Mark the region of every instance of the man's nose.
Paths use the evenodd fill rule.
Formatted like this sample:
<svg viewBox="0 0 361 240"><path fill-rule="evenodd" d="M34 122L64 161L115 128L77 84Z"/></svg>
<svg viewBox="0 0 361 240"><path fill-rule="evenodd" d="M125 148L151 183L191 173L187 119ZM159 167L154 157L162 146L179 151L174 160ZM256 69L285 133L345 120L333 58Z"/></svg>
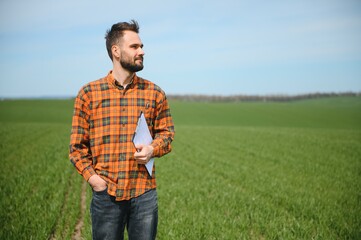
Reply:
<svg viewBox="0 0 361 240"><path fill-rule="evenodd" d="M141 48L139 48L138 51L138 55L143 55L141 56L145 55L145 53L143 49Z"/></svg>

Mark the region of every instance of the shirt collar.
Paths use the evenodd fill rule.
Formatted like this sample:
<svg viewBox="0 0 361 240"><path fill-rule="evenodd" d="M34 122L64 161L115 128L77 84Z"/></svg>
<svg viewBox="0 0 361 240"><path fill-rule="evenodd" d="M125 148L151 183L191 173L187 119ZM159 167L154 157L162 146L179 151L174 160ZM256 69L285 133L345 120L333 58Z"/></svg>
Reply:
<svg viewBox="0 0 361 240"><path fill-rule="evenodd" d="M125 89L119 84L118 84L112 73L114 71L110 70L106 78L107 78L108 83L113 87L119 89ZM131 88L133 88L138 82L138 77L134 72L134 75L131 81L126 87L126 89Z"/></svg>

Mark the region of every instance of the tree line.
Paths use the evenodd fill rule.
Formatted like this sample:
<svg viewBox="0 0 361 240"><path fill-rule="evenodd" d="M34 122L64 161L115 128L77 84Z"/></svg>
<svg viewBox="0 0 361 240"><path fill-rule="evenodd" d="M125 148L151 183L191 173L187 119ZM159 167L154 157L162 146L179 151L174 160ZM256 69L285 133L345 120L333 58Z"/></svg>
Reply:
<svg viewBox="0 0 361 240"><path fill-rule="evenodd" d="M208 102L253 102L251 101L258 102L286 102L299 100L312 99L332 97L356 97L361 96L361 92L345 92L337 93L333 92L329 93L320 93L313 93L294 95L284 95L280 94L274 95L232 95L228 96L216 95L200 95L196 94L176 95L171 95L173 94L168 95L168 99L172 100L185 101Z"/></svg>

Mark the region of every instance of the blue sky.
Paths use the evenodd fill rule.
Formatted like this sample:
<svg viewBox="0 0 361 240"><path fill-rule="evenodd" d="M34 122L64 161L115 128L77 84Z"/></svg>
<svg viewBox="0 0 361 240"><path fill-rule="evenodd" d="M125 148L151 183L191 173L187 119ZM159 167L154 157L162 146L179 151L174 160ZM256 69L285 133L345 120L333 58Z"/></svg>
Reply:
<svg viewBox="0 0 361 240"><path fill-rule="evenodd" d="M214 95L255 94L287 94L291 95L313 92L328 92L361 91L361 1L354 0L300 1L244 1L240 0L206 1L191 0L177 1L104 1L80 0L76 1L2 0L0 4L0 97L60 97L75 96L80 88L88 82L105 76L112 66L106 52L104 38L105 32L113 23L135 19L140 23L140 36L145 46L145 69L137 74L156 83L169 94L210 94Z"/></svg>

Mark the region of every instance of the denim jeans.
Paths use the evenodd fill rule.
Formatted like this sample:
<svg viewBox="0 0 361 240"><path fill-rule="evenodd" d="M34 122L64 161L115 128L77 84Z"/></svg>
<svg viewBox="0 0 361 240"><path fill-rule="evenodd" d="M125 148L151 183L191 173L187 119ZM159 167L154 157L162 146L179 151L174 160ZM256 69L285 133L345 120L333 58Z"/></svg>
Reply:
<svg viewBox="0 0 361 240"><path fill-rule="evenodd" d="M104 239L115 240L124 239L124 233L125 225L127 228L129 240L153 240L156 238L158 218L158 214L157 193L155 189L151 190L136 198L125 201L115 201L115 197L108 195L107 190L99 192L93 191L93 196L90 209L92 221L92 232L93 240L106 240Z"/></svg>

